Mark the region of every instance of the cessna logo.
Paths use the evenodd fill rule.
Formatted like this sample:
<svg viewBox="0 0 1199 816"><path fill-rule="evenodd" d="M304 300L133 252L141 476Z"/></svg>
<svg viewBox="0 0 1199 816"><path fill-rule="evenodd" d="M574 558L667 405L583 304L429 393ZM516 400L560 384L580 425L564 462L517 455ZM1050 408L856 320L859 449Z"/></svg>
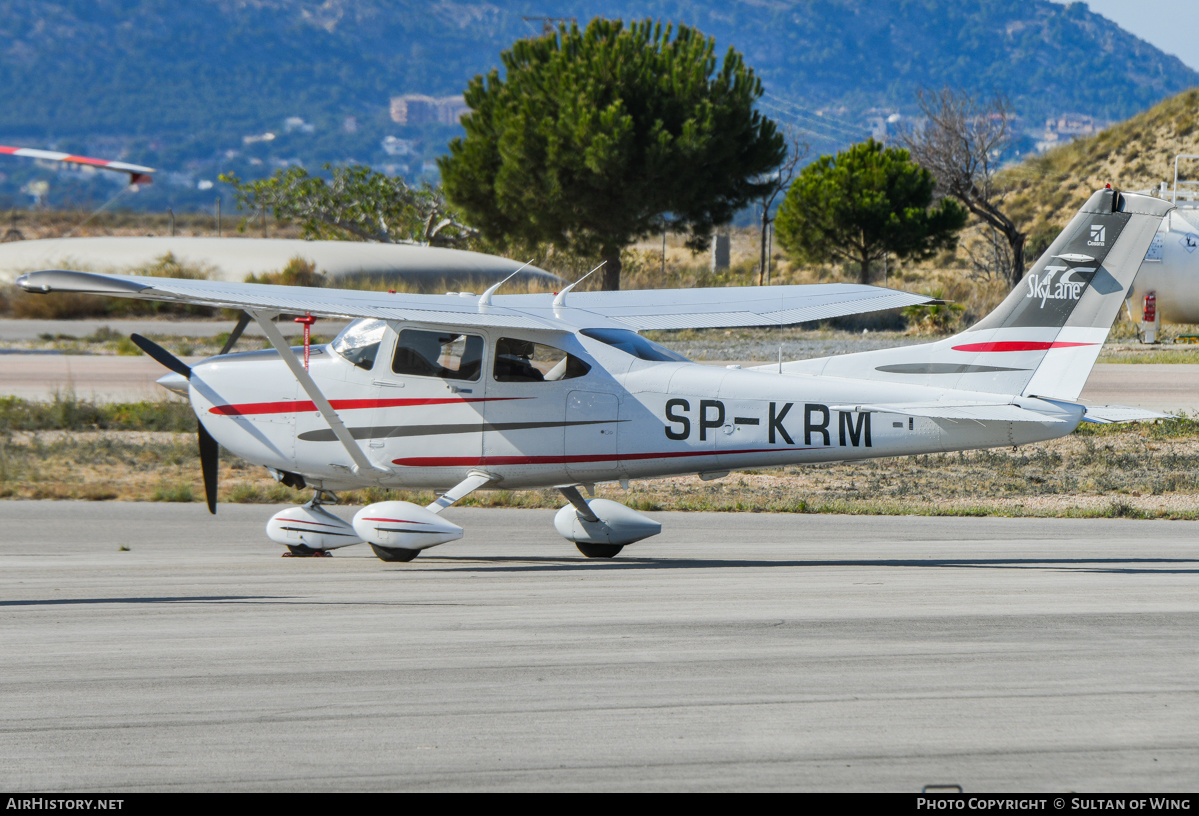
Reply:
<svg viewBox="0 0 1199 816"><path fill-rule="evenodd" d="M1090 237L1086 245L1093 247L1101 247L1105 246L1105 225L1090 225Z"/></svg>
<svg viewBox="0 0 1199 816"><path fill-rule="evenodd" d="M1047 300L1060 300L1077 301L1086 282L1082 280L1069 280L1066 266L1046 266L1042 273L1032 273L1027 278L1028 291L1025 298L1041 300L1039 306L1043 308ZM1072 272L1090 272L1094 269L1073 269ZM1067 273L1062 275L1055 281L1054 277L1059 272Z"/></svg>

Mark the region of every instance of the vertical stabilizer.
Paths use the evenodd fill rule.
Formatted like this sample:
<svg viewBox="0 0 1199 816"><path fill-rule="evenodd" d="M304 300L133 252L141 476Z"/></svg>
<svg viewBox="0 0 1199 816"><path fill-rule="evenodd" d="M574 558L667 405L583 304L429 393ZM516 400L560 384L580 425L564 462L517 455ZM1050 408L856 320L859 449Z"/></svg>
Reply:
<svg viewBox="0 0 1199 816"><path fill-rule="evenodd" d="M955 339L958 351L978 351L980 361L1022 357L1021 367L1031 368L1031 375L1019 394L1074 399L1080 394L1162 219L1172 205L1150 196L1124 194L1108 189L1096 192L1010 295L988 316Z"/></svg>
<svg viewBox="0 0 1199 816"><path fill-rule="evenodd" d="M786 370L1012 395L1032 395L1071 400L1080 393L1162 219L1173 206L1159 199L1105 189L1095 193L1016 287L993 312L962 333L935 343L790 364Z"/></svg>

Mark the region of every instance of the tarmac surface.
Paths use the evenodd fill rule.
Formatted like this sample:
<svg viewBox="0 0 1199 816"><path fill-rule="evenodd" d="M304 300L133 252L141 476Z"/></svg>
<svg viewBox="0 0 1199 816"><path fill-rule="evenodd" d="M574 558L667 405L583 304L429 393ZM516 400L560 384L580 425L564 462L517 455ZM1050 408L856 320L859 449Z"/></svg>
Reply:
<svg viewBox="0 0 1199 816"><path fill-rule="evenodd" d="M552 511L458 509L445 511L467 534L406 564L385 564L358 545L327 559L284 559L262 531L272 507L227 504L214 519L199 505L2 501L0 510L0 786L8 790L125 792L143 790L873 790L918 792L927 784L959 784L967 791L1192 791L1199 787L1199 648L1199 522L657 513L665 531L610 560L586 560L552 531Z"/></svg>

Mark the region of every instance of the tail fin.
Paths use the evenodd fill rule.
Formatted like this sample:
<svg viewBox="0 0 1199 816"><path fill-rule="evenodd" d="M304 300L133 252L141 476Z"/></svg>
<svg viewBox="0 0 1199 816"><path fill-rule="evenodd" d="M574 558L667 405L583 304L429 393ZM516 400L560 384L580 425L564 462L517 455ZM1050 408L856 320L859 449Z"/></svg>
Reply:
<svg viewBox="0 0 1199 816"><path fill-rule="evenodd" d="M819 373L1012 395L1035 395L1071 400L1079 395L1163 217L1173 206L1156 198L1104 189L1094 194L1018 285L993 312L962 333L937 343L828 358ZM790 370L810 370L810 366L795 364Z"/></svg>

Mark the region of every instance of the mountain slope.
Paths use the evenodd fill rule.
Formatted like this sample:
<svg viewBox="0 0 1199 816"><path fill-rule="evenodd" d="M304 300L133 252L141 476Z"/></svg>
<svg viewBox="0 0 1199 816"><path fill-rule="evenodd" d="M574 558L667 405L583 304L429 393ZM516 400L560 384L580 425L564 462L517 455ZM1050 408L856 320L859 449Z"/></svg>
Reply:
<svg viewBox="0 0 1199 816"><path fill-rule="evenodd" d="M314 117L387 104L387 96L398 93L455 94L471 77L498 64L498 53L515 39L538 32L540 23L521 20L544 7L536 3L426 2L371 0L195 0L187 5L159 0L8 0L0 9L0 130L156 132L193 126L199 116L237 127L263 127L290 113ZM772 90L810 107L836 106L854 110L876 105L911 108L915 89L926 84L1005 92L1026 117L1070 110L1110 119L1126 117L1199 81L1199 74L1077 3L1067 7L1044 0L742 0L731 2L579 2L554 3L555 14L585 22L595 15L671 20L696 25L726 47L739 48Z"/></svg>
<svg viewBox="0 0 1199 816"><path fill-rule="evenodd" d="M1172 184L1176 154L1199 154L1199 91L1198 87L1177 95L1092 137L1078 140L1030 158L1002 172L999 180L1008 190L1003 209L1034 238L1033 244L1045 243L1044 237L1055 235L1093 192L1109 183L1115 188L1130 190L1156 189L1164 181ZM1192 162L1180 165L1180 178L1199 179L1199 165Z"/></svg>
<svg viewBox="0 0 1199 816"><path fill-rule="evenodd" d="M764 80L771 115L795 118L821 152L866 137L863 113L874 106L915 113L915 92L922 87L950 86L985 95L1005 93L1030 126L1052 114L1074 112L1120 120L1199 82L1199 74L1076 3L1068 7L1043 0L630 0L490 3L477 0L227 0L8 0L0 6L0 142L94 152L149 164L176 175L141 198L162 207L226 170L248 177L265 175L285 161L315 168L325 161L358 160L417 177L457 129L453 127L404 128L388 119L389 97L406 93L457 95L471 78L498 65L500 52L518 38L539 34L545 12L586 23L593 16L653 18L690 24L715 37L719 49L736 47ZM386 135L410 141L410 156L397 161L381 147ZM304 117L312 130L284 132L281 123L288 116ZM31 173L16 168L0 192L13 192ZM248 144L243 137L270 131L278 137L270 142ZM90 195L106 198L104 183L91 182Z"/></svg>

